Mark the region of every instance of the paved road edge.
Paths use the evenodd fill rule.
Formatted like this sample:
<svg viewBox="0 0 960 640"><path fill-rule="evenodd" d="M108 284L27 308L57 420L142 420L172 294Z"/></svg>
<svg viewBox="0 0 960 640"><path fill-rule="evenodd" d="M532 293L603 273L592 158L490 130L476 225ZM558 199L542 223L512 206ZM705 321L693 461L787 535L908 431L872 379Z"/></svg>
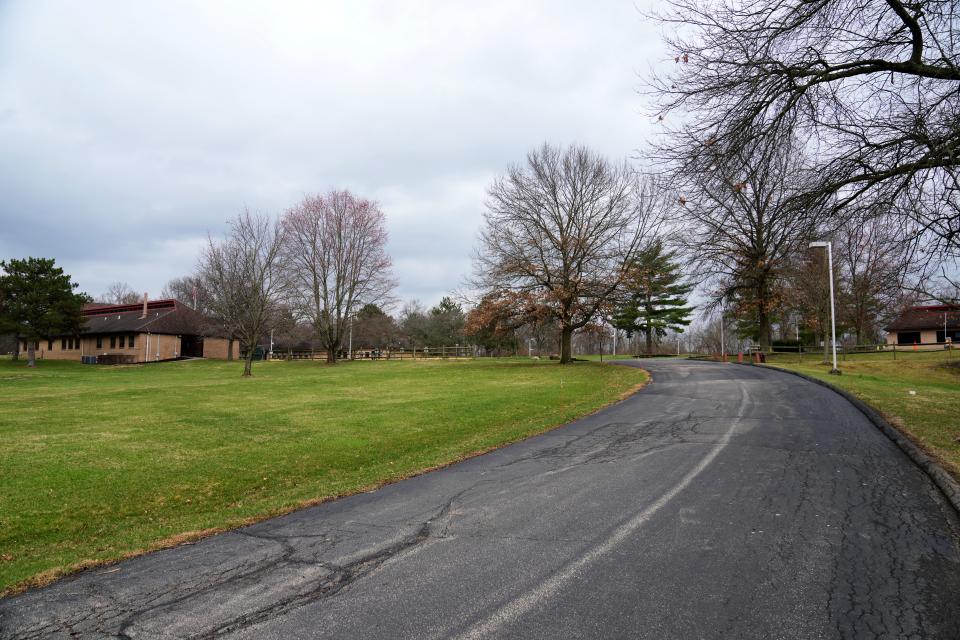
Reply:
<svg viewBox="0 0 960 640"><path fill-rule="evenodd" d="M754 366L782 372L799 377L829 389L846 399L867 417L869 421L900 448L933 482L937 486L956 512L960 516L960 484L933 458L903 433L884 418L879 411L849 392L820 379L798 371L763 364L743 363L748 366Z"/></svg>

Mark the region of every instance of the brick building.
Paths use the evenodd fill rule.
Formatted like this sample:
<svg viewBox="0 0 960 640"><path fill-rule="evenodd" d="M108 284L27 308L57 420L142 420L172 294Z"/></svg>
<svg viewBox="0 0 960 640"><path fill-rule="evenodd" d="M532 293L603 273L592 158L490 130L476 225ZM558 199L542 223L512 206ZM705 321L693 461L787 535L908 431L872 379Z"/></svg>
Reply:
<svg viewBox="0 0 960 640"><path fill-rule="evenodd" d="M955 345L960 343L960 306L952 305L933 305L908 308L899 318L886 328L887 332L887 344L912 345L934 344L943 343L949 338Z"/></svg>
<svg viewBox="0 0 960 640"><path fill-rule="evenodd" d="M93 361L104 364L135 363L176 359L182 357L202 357L227 360L229 348L237 357L238 347L206 317L178 301L173 299L149 301L145 298L143 303L123 305L87 304L82 311L84 321L78 334L51 336L36 342L35 346L38 359ZM29 344L20 338L18 347L25 352Z"/></svg>

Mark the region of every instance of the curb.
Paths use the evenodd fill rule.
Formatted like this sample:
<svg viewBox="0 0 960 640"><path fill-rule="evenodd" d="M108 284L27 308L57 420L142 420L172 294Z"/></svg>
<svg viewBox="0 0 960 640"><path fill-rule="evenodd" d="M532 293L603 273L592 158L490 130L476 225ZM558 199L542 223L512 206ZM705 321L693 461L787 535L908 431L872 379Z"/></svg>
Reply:
<svg viewBox="0 0 960 640"><path fill-rule="evenodd" d="M955 511L960 515L960 484L941 466L929 455L892 425L875 409L852 394L829 383L804 373L763 364L745 363L734 363L778 371L799 377L829 389L846 399L862 413L886 436L892 441L924 472L940 490Z"/></svg>

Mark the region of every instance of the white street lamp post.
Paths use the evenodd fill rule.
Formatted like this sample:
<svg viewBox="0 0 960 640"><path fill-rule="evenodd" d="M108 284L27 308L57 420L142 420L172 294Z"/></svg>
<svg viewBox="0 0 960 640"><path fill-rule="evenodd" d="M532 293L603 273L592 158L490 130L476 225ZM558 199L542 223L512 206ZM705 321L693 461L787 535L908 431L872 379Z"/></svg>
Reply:
<svg viewBox="0 0 960 640"><path fill-rule="evenodd" d="M832 261L832 243L828 241L815 241L809 243L809 248L826 248L828 255L828 267L830 298L831 314L831 325L832 353L833 367L830 373L837 375L841 373L837 365L836 342L835 310L834 287L834 279Z"/></svg>

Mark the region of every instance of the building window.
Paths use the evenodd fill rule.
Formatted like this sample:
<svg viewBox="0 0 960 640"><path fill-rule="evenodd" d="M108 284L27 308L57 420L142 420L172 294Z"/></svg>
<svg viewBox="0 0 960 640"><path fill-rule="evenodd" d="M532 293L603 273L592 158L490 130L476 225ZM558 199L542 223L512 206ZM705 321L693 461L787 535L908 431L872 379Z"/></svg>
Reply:
<svg viewBox="0 0 960 640"><path fill-rule="evenodd" d="M946 342L946 338L948 338L954 343L958 343L960 336L960 330L955 330L951 329L945 332L942 330L938 330L936 339L938 343L942 343Z"/></svg>
<svg viewBox="0 0 960 640"><path fill-rule="evenodd" d="M96 339L96 348L98 349L102 349L102 346L103 340L102 336L97 336Z"/></svg>
<svg viewBox="0 0 960 640"><path fill-rule="evenodd" d="M47 342L47 351L52 351L53 349L53 341L52 339L48 339Z"/></svg>
<svg viewBox="0 0 960 640"><path fill-rule="evenodd" d="M111 335L113 336L110 336L110 348L112 349L116 348L116 336Z"/></svg>
<svg viewBox="0 0 960 640"><path fill-rule="evenodd" d="M119 337L118 335L119 341L119 348L124 348L125 339L125 335L120 335Z"/></svg>
<svg viewBox="0 0 960 640"><path fill-rule="evenodd" d="M898 344L905 344L909 345L914 344L919 344L921 341L921 333L918 331L914 332L897 332L897 338Z"/></svg>
<svg viewBox="0 0 960 640"><path fill-rule="evenodd" d="M135 348L135 335L132 335L128 337L128 346L131 348Z"/></svg>
<svg viewBox="0 0 960 640"><path fill-rule="evenodd" d="M66 350L67 348L67 343L66 338L62 338L61 341L61 350Z"/></svg>

